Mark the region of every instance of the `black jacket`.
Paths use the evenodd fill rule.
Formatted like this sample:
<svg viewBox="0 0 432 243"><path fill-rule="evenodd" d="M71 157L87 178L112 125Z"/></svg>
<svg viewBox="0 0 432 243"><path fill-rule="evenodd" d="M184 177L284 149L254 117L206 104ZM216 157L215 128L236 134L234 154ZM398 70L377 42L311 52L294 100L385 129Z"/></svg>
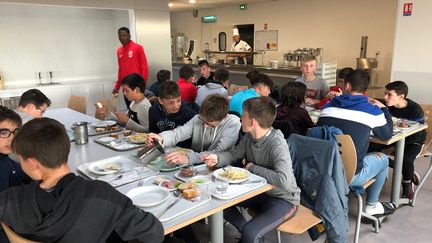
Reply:
<svg viewBox="0 0 432 243"><path fill-rule="evenodd" d="M62 178L53 189L48 192L40 188L39 183L35 181L25 186L10 188L0 194L0 220L11 227L14 231L28 239L45 242L68 242L72 243L87 242L105 242L114 233L124 241L136 239L142 242L162 242L164 237L163 228L160 222L151 214L140 210L132 204L131 200L106 183L99 181L88 181L71 173Z"/></svg>

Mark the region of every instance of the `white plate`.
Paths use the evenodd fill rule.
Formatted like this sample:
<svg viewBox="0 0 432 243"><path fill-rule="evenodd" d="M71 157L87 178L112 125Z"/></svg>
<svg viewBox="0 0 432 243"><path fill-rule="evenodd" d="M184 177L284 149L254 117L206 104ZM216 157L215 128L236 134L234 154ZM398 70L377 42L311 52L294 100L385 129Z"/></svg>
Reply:
<svg viewBox="0 0 432 243"><path fill-rule="evenodd" d="M113 137L103 137L97 140L104 143L108 143L112 141L117 140Z"/></svg>
<svg viewBox="0 0 432 243"><path fill-rule="evenodd" d="M106 175L115 173L121 171L122 168L122 164L117 162L105 161L100 161L102 162L97 162L89 164L87 168L87 169L91 172L98 175ZM113 166L120 169L110 169L111 166Z"/></svg>
<svg viewBox="0 0 432 243"><path fill-rule="evenodd" d="M235 180L229 180L229 183L240 183L248 180L251 175L251 173L247 170L242 168L234 167L228 167L227 170L237 170L245 172L247 174L246 178ZM229 178L220 175L222 172L223 174L223 168L221 168L213 172L213 176L220 179L227 179Z"/></svg>
<svg viewBox="0 0 432 243"><path fill-rule="evenodd" d="M143 187L139 187L132 189L126 193L126 196L130 198L132 200L133 204L139 207L149 207L157 205L162 203L168 199L169 195L169 191L162 187L158 186L141 186Z"/></svg>
<svg viewBox="0 0 432 243"><path fill-rule="evenodd" d="M117 122L112 120L107 120L103 121L99 121L91 123L90 124L91 126L96 127L101 127L112 126L116 124L117 124Z"/></svg>
<svg viewBox="0 0 432 243"><path fill-rule="evenodd" d="M192 182L198 186L203 185L208 185L211 181L209 177L207 176L202 175L198 175L193 177L188 181ZM195 181L199 181L199 183L197 182Z"/></svg>

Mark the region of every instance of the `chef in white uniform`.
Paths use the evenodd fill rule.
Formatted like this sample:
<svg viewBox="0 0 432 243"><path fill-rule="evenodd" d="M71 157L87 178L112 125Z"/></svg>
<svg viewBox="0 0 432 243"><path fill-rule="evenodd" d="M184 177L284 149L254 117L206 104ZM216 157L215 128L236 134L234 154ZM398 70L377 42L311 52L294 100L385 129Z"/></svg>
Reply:
<svg viewBox="0 0 432 243"><path fill-rule="evenodd" d="M240 37L239 32L237 28L234 28L233 31L233 42L231 47L231 51L236 52L252 52L252 49L250 45L244 41L239 39L241 38ZM237 60L236 64L247 64L246 56L248 56L245 54L229 54L228 57L235 57Z"/></svg>

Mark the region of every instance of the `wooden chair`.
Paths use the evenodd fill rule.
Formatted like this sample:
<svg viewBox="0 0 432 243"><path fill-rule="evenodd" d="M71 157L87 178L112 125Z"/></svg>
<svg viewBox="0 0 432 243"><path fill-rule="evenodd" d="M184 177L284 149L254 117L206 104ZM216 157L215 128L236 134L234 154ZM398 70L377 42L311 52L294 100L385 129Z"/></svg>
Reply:
<svg viewBox="0 0 432 243"><path fill-rule="evenodd" d="M38 242L29 240L22 237L17 234L7 225L2 222L1 225L6 234L8 238L11 243L40 243Z"/></svg>
<svg viewBox="0 0 432 243"><path fill-rule="evenodd" d="M349 135L335 135L338 142L339 151L343 162L347 180L348 184L350 184L355 173L357 165L357 158L356 149L354 143L352 139ZM361 193L354 196L356 196L358 203L356 225L355 230L354 243L357 243L359 239L360 226L361 222L361 218L362 216L374 221L375 230L378 234L379 228L379 221L377 218L363 212L363 205ZM375 179L371 179L363 185L364 190L365 189L375 182Z"/></svg>
<svg viewBox="0 0 432 243"><path fill-rule="evenodd" d="M76 111L80 112L84 114L86 114L86 97L81 96L77 96L71 95L68 102L68 108L69 108Z"/></svg>
<svg viewBox="0 0 432 243"><path fill-rule="evenodd" d="M427 137L426 141L420 153L417 157L417 158L422 157L426 157L430 158L429 162L429 166L428 168L422 177L422 178L419 184L414 191L413 200L411 201L411 205L414 206L416 200L417 194L421 188L424 184L425 181L430 174L432 170L432 104L422 104L421 106L424 112L425 118L425 122L428 126L427 130L426 128Z"/></svg>
<svg viewBox="0 0 432 243"><path fill-rule="evenodd" d="M320 217L316 215L316 213L310 209L305 207L301 205L299 205L299 207L295 216L294 217L289 219L277 227L276 232L277 230L277 235L278 243L281 243L281 232L292 234L301 234L318 224L322 221Z"/></svg>

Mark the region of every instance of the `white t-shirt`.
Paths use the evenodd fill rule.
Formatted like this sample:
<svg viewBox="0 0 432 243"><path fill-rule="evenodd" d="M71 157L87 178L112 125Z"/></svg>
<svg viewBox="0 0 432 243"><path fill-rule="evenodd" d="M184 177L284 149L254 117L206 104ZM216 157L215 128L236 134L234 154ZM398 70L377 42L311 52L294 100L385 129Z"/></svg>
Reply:
<svg viewBox="0 0 432 243"><path fill-rule="evenodd" d="M237 43L233 42L231 47L231 51L240 52L244 52L249 50L250 48L251 50L251 46L244 41L241 40ZM247 57L243 57L243 60L245 64L247 63L246 58Z"/></svg>

